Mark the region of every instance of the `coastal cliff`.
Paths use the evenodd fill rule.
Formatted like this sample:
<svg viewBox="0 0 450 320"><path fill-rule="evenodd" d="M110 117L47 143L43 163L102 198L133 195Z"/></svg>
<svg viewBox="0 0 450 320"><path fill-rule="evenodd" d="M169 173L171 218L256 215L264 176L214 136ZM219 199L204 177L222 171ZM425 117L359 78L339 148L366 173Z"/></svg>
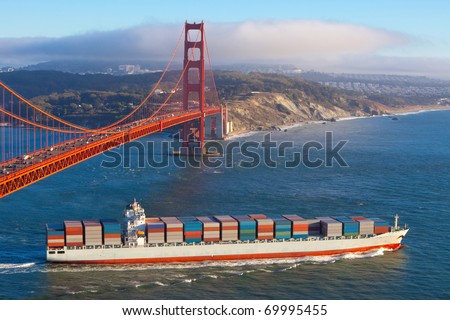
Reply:
<svg viewBox="0 0 450 320"><path fill-rule="evenodd" d="M314 97L304 95L299 99L293 99L286 94L282 93L260 92L254 92L236 99L230 100L226 102L228 110L228 120L232 121L234 130L236 132L273 129L273 127L289 125L310 121L334 121L340 118L379 115L388 113L387 109L384 105L362 98L348 98L341 96L337 97L335 101L331 101L323 103L315 101Z"/></svg>

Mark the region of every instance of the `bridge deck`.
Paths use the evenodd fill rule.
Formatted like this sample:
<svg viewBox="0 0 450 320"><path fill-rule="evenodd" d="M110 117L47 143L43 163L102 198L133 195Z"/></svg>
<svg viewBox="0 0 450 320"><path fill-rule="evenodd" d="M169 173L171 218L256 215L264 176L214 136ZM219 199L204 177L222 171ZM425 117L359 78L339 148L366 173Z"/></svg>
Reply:
<svg viewBox="0 0 450 320"><path fill-rule="evenodd" d="M0 198L12 193L49 176L106 151L117 147L126 143L173 126L177 125L207 116L220 113L220 108L207 108L204 115L199 111L187 112L176 114L172 114L160 120L149 122L143 121L132 123L126 126L116 128L109 132L104 134L100 133L87 136L67 142L57 150L40 150L35 152L39 157L39 161L14 163L15 159L3 164L6 168L10 166L18 166L11 172L3 172L3 176L0 177Z"/></svg>

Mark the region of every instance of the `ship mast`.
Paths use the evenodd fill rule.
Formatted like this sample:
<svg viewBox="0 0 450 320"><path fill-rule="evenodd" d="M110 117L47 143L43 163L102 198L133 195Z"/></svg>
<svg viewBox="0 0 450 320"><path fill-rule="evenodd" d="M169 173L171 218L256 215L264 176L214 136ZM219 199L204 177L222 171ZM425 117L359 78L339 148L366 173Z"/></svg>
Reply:
<svg viewBox="0 0 450 320"><path fill-rule="evenodd" d="M399 217L397 213L395 216L394 227L394 231L397 231L398 229L398 221Z"/></svg>

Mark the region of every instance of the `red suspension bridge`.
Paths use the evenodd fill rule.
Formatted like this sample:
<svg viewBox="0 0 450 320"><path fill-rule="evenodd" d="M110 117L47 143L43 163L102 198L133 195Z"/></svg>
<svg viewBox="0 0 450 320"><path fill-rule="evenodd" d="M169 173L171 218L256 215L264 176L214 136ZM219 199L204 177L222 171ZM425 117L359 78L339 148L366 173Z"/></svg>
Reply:
<svg viewBox="0 0 450 320"><path fill-rule="evenodd" d="M121 119L103 128L91 129L70 123L47 112L0 82L0 198L10 194L40 180L103 152L153 133L178 125L182 125L180 137L183 145L188 151L203 150L205 133L205 118L214 115L223 116L211 68L205 73L205 57L209 62L209 67L211 67L203 22L198 24L186 22L175 49L166 68L158 81L143 101L127 115ZM184 61L183 68L177 81L167 81L165 77L184 35ZM225 126L219 123L220 131ZM219 117L223 122L225 117ZM213 126L218 122L214 121Z"/></svg>

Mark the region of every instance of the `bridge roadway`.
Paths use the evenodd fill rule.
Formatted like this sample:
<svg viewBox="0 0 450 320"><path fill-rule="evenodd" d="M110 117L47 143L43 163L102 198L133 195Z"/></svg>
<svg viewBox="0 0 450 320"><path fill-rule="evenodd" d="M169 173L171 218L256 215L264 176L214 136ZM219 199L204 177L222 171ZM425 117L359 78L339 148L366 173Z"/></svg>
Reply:
<svg viewBox="0 0 450 320"><path fill-rule="evenodd" d="M24 160L24 156L19 157L2 163L0 169L0 198L1 198L58 172L97 155L126 143L173 126L201 118L203 114L198 110L195 111L171 113L160 117L148 122L145 120L136 121L126 125L113 128L103 133L100 128L97 133L89 134L57 145L48 147L28 154L29 158ZM204 117L220 113L220 108L209 107L205 109Z"/></svg>

